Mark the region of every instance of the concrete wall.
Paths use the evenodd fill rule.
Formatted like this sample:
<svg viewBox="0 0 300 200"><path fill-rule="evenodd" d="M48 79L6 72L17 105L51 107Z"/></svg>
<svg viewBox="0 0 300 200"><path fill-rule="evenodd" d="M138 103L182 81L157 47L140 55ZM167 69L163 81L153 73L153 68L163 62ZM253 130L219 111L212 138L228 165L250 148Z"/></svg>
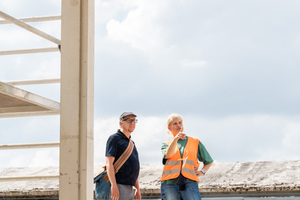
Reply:
<svg viewBox="0 0 300 200"><path fill-rule="evenodd" d="M251 162L215 163L204 177L200 177L199 189L203 197L209 197L215 200L226 197L230 199L243 199L246 197L254 199L260 197L272 196L274 200L283 196L287 197L296 199L300 197L300 161L265 161L261 162ZM38 180L34 181L22 181L0 182L0 198L7 197L34 197L40 196L57 197L59 187L58 180ZM141 190L143 197L159 197L160 193L160 179L163 166L158 164L142 164L141 169L140 178L139 176ZM35 176L58 175L58 167L47 167L45 168L0 168L0 177L19 176ZM95 166L95 175L100 167Z"/></svg>

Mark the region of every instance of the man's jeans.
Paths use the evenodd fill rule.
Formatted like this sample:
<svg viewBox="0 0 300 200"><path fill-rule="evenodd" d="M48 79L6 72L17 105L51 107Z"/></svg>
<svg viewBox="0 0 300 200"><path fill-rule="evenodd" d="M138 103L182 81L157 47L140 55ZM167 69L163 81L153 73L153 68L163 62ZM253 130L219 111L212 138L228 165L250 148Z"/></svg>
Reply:
<svg viewBox="0 0 300 200"><path fill-rule="evenodd" d="M201 200L200 191L199 193L198 184L195 182L189 182L187 183L186 184L186 189L182 191L179 191L178 184L161 184L161 199L164 200L181 200L179 199L188 200Z"/></svg>

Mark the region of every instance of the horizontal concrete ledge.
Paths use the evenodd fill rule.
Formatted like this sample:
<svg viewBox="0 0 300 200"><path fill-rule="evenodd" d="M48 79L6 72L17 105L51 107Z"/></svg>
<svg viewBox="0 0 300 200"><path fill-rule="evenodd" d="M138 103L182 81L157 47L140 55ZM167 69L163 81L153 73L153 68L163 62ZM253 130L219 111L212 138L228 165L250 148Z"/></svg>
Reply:
<svg viewBox="0 0 300 200"><path fill-rule="evenodd" d="M0 198L17 198L26 197L26 199L37 199L39 197L58 197L59 192L57 191L59 190L43 190L45 191L38 190L40 191L36 190L38 191L16 191L4 192L0 192Z"/></svg>
<svg viewBox="0 0 300 200"><path fill-rule="evenodd" d="M239 197L243 197L248 198L253 197L284 197L284 199L287 197L298 197L300 200L300 193L298 192L260 192L242 192L238 193L234 192L222 193L209 193L201 192L201 190L200 189L201 195L201 196L206 197L215 198L219 197L220 198Z"/></svg>
<svg viewBox="0 0 300 200"><path fill-rule="evenodd" d="M30 116L51 115L55 115L59 114L60 110L60 103L41 96L35 94L24 90L14 86L0 81L0 118L7 117L17 117Z"/></svg>
<svg viewBox="0 0 300 200"><path fill-rule="evenodd" d="M211 191L204 191L200 188L199 190L201 194L202 197L250 197L283 197L296 196L300 198L300 191L288 191L290 190L276 191L271 190L269 191L263 191L259 189L255 191L233 191L229 192ZM141 192L142 196L147 197L160 197L160 189L141 189Z"/></svg>
<svg viewBox="0 0 300 200"><path fill-rule="evenodd" d="M278 193L274 194L270 193L242 193L238 194L234 193L225 193L209 194L203 193L200 191L203 199L217 200L226 198L228 200L233 196L234 200L238 200L246 198L248 200L258 199L265 198L271 198L272 200L283 199L287 199L300 200L300 194L298 193ZM52 197L51 199L57 197L58 200L58 190L51 190L49 191L13 191L9 193L1 192L0 193L0 198L17 198L36 199L40 199ZM147 193L141 193L143 199L160 199L160 193L151 194Z"/></svg>
<svg viewBox="0 0 300 200"><path fill-rule="evenodd" d="M293 161L273 161L251 162L243 162L221 163L215 162L205 176L200 177L199 190L203 197L270 197L275 196L279 198L281 196L287 197L296 196L300 197L300 161L297 160ZM0 198L4 196L32 195L41 196L50 194L54 196L58 194L59 186L58 179L54 180L19 181L11 182L0 182ZM160 180L163 166L160 164L142 164L139 179L142 196L152 198L160 198ZM52 176L58 174L59 167L48 167L32 168L24 167L22 168L0 168L0 176L18 176L22 177L29 176ZM94 173L96 175L101 166L94 166Z"/></svg>
<svg viewBox="0 0 300 200"><path fill-rule="evenodd" d="M199 188L202 193L209 194L216 194L221 193L219 194L226 193L244 193L242 194L249 193L247 194L256 193L274 193L272 194L279 193L291 193L289 192L298 193L299 193L300 196L300 186L285 186L273 185L275 186L265 187L232 187L224 188L226 187L221 187L217 189L205 188L206 189L200 188Z"/></svg>

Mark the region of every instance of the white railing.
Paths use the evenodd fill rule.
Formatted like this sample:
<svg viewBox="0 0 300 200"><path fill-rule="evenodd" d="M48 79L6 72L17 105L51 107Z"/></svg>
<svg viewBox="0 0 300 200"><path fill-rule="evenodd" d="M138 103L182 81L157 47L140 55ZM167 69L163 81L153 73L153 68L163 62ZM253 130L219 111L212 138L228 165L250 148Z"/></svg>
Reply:
<svg viewBox="0 0 300 200"><path fill-rule="evenodd" d="M42 79L40 80L28 80L12 81L8 81L4 82L7 83L11 85L26 85L41 84L47 84L56 83L60 83L60 79Z"/></svg>
<svg viewBox="0 0 300 200"><path fill-rule="evenodd" d="M24 22L17 19L1 11L0 12L0 17L1 17L6 20L11 22L25 29L50 41L56 43L54 44L60 45L61 43L62 42L58 39L44 32L25 23Z"/></svg>
<svg viewBox="0 0 300 200"><path fill-rule="evenodd" d="M23 144L18 144L4 145L0 145L0 150L5 150L18 149L35 148L46 148L59 147L59 142L49 142L47 143L39 143Z"/></svg>
<svg viewBox="0 0 300 200"><path fill-rule="evenodd" d="M55 52L60 51L59 47L50 47L48 48L42 48L28 49L12 50L0 51L0 55L10 55L23 54L36 53L51 52Z"/></svg>
<svg viewBox="0 0 300 200"><path fill-rule="evenodd" d="M22 144L18 144L4 145L0 145L0 150L7 150L18 149L37 148L46 148L59 147L59 142L50 142L48 143L40 143ZM4 182L21 181L29 181L48 180L57 180L59 177L59 175L48 175L44 176L38 175L40 176L27 176L9 177L0 177L0 182Z"/></svg>
<svg viewBox="0 0 300 200"><path fill-rule="evenodd" d="M43 17L38 17L22 18L18 20L20 20L24 22L35 22L48 21L61 20L61 16L41 16ZM12 24L12 22L5 20L0 20L0 24Z"/></svg>

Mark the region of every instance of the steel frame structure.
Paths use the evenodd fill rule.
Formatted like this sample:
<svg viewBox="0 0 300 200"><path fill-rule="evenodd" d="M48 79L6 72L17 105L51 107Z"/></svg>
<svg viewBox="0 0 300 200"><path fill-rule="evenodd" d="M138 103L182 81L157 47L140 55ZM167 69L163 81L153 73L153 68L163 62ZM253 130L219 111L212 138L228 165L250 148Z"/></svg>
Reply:
<svg viewBox="0 0 300 200"><path fill-rule="evenodd" d="M6 55L47 52L61 51L61 79L31 80L12 81L3 83L0 88L0 92L6 94L3 88L7 87L19 90L12 85L60 83L61 93L61 99L60 106L55 105L56 110L53 114L60 114L60 142L49 143L27 144L0 145L0 150L4 150L26 148L39 148L60 147L60 156L59 175L55 176L21 177L10 177L0 178L0 181L46 180L59 178L59 198L63 200L88 200L93 199L93 167L94 163L93 156L93 137L94 81L94 0L62 0L61 9L62 16L54 16L36 17L17 19L1 11L0 12L0 17L4 19L0 21L0 24L5 24L12 23L43 38L52 42L57 46L53 47L36 49L25 49L4 51L0 51L0 55ZM61 20L61 40L54 37L29 25L25 22L42 21L48 21L50 20ZM4 113L3 117L37 116L52 113L42 110L38 110L34 112L28 113L21 111L14 114L6 115ZM9 94L12 98L16 98L21 101L26 99ZM3 108L4 112L12 108ZM37 97L32 94L31 96ZM36 103L35 101L30 103Z"/></svg>

